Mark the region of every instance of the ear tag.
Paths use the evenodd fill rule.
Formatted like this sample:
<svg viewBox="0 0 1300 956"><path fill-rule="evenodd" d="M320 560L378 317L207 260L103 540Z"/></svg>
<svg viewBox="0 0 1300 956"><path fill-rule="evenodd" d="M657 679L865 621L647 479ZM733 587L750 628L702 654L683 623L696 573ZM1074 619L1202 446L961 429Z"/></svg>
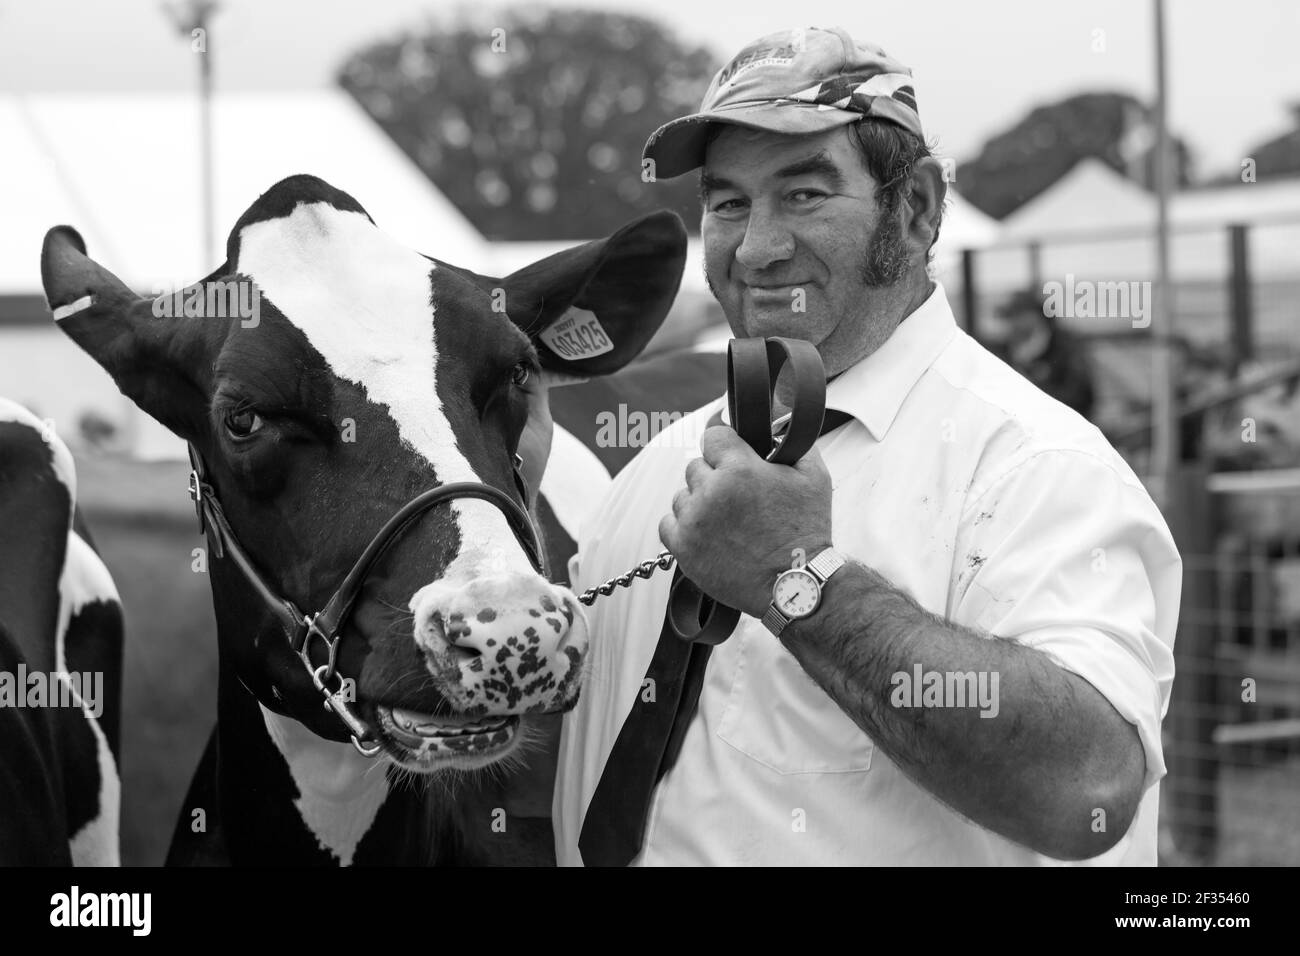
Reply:
<svg viewBox="0 0 1300 956"><path fill-rule="evenodd" d="M52 310L52 316L55 321L61 321L90 307L93 303L93 295L86 295L70 303Z"/></svg>
<svg viewBox="0 0 1300 956"><path fill-rule="evenodd" d="M614 343L592 312L571 307L562 318L538 334L539 339L559 357L569 361L577 361L604 354L613 350Z"/></svg>

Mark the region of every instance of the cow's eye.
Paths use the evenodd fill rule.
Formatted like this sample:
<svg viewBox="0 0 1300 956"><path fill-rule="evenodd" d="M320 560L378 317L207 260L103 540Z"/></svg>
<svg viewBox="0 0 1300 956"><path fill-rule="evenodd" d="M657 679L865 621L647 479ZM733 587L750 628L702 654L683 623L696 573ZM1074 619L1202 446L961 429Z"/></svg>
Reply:
<svg viewBox="0 0 1300 956"><path fill-rule="evenodd" d="M512 368L510 377L511 383L517 387L522 387L527 384L531 376L531 368L528 363L520 362Z"/></svg>
<svg viewBox="0 0 1300 956"><path fill-rule="evenodd" d="M233 438L246 438L260 430L264 424L263 420L252 408L240 408L228 412L225 417L225 426Z"/></svg>

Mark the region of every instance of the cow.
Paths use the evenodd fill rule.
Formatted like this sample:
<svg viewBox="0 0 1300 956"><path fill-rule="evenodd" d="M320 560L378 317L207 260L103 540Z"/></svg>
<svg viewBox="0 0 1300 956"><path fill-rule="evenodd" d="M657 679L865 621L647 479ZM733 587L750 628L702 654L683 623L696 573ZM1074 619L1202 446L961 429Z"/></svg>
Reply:
<svg viewBox="0 0 1300 956"><path fill-rule="evenodd" d="M76 475L71 453L50 425L17 403L0 400L0 865L56 865L107 866L119 864L119 731L123 628L122 609L111 577L96 552L76 506Z"/></svg>
<svg viewBox="0 0 1300 956"><path fill-rule="evenodd" d="M525 510L540 511L526 476L540 474L539 451L518 445L526 422L550 384L616 372L644 347L675 299L685 258L685 230L674 213L651 213L600 240L567 250L498 280L421 255L385 236L355 198L315 177L298 174L274 185L249 207L230 232L223 265L175 296L141 297L91 258L75 229L55 226L46 236L40 260L46 299L59 327L108 371L124 394L191 446L191 486L209 543L209 574L218 628L218 720L180 815L168 862L303 865L552 863L546 769L528 768L529 738L553 736L556 717L576 703L588 635L580 606L569 588L551 582Z"/></svg>

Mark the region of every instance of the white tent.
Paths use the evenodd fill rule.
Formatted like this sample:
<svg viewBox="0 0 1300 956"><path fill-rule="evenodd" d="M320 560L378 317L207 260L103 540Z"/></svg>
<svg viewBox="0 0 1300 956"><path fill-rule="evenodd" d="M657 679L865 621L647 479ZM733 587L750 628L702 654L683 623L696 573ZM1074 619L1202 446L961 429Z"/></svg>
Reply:
<svg viewBox="0 0 1300 956"><path fill-rule="evenodd" d="M1026 284L1030 277L1029 243L1038 244L1040 277L1062 279L1068 274L1077 278L1152 281L1155 271L1156 198L1099 160L1090 158L1082 160L1053 186L1002 220L1002 237L977 263L980 292L1000 292ZM1250 265L1253 279L1294 278L1300 273L1300 179L1244 184L1176 192L1170 199L1170 269L1176 281L1218 281L1227 278L1230 263L1225 227L1235 223L1251 224Z"/></svg>
<svg viewBox="0 0 1300 956"><path fill-rule="evenodd" d="M957 257L962 250L983 248L997 241L1002 234L1003 226L998 221L984 213L962 197L954 188L950 187L947 192L947 202L938 242L935 250L936 262Z"/></svg>
<svg viewBox="0 0 1300 956"><path fill-rule="evenodd" d="M1051 187L1001 220L1003 240L1036 238L1057 233L1090 230L1131 228L1149 225L1155 218L1155 201L1152 195L1099 160L1088 157L1080 161Z"/></svg>
<svg viewBox="0 0 1300 956"><path fill-rule="evenodd" d="M357 198L383 230L416 249L472 268L487 262L483 237L347 94L335 88L297 92L215 94L212 109L216 262L202 260L199 109L193 93L0 95L0 204L4 218L0 236L0 293L39 291L37 256L44 231L58 222L73 224L85 237L91 254L131 283L193 282L221 263L227 233L246 208L273 183L295 173L313 173Z"/></svg>
<svg viewBox="0 0 1300 956"><path fill-rule="evenodd" d="M151 93L0 95L0 296L40 294L39 251L46 229L61 222L75 226L85 238L90 255L142 292L188 284L206 275L223 260L227 233L247 207L276 181L296 173L313 173L354 196L386 232L421 252L485 272L492 263L485 239L347 94L334 88L297 92L215 94L213 102L215 261L204 261L201 222L199 108L193 93ZM126 430L128 446L144 457L182 456L182 445L120 398L109 377L52 326L0 327L0 393L32 405L75 441L76 422L91 409Z"/></svg>

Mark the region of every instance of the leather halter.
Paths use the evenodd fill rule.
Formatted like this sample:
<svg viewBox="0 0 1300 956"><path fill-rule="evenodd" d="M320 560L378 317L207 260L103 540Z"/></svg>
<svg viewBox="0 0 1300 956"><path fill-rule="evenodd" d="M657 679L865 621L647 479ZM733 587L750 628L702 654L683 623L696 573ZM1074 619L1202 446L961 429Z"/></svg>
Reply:
<svg viewBox="0 0 1300 956"><path fill-rule="evenodd" d="M728 351L728 408L732 427L755 452L771 463L794 465L813 447L819 437L825 415L826 381L824 366L815 346L805 341L778 337L730 340ZM675 635L684 641L718 645L729 637L739 621L740 611L716 602L682 574L679 565L670 586L668 618ZM781 370L788 369L792 380L793 397L789 424L783 436L775 441L772 434L772 398Z"/></svg>
<svg viewBox="0 0 1300 956"><path fill-rule="evenodd" d="M403 531L430 509L457 499L479 499L500 509L536 571L543 572L541 543L529 515L509 495L492 486L475 482L453 482L422 492L393 514L373 537L334 593L319 611L306 615L291 601L272 589L239 543L207 478L203 459L192 443L188 445L192 468L189 479L189 493L194 502L201 532L206 534L213 556L223 559L228 557L280 629L290 649L300 658L317 690L323 694L326 708L333 711L345 725L354 745L363 755L373 757L381 751L377 744L365 745L375 737L372 727L357 715L346 694L343 680L331 691L329 683L335 676L339 635L374 564ZM313 640L323 642L327 657L324 664L312 663ZM519 469L521 461L516 455L514 474L521 496L527 503L528 491Z"/></svg>

